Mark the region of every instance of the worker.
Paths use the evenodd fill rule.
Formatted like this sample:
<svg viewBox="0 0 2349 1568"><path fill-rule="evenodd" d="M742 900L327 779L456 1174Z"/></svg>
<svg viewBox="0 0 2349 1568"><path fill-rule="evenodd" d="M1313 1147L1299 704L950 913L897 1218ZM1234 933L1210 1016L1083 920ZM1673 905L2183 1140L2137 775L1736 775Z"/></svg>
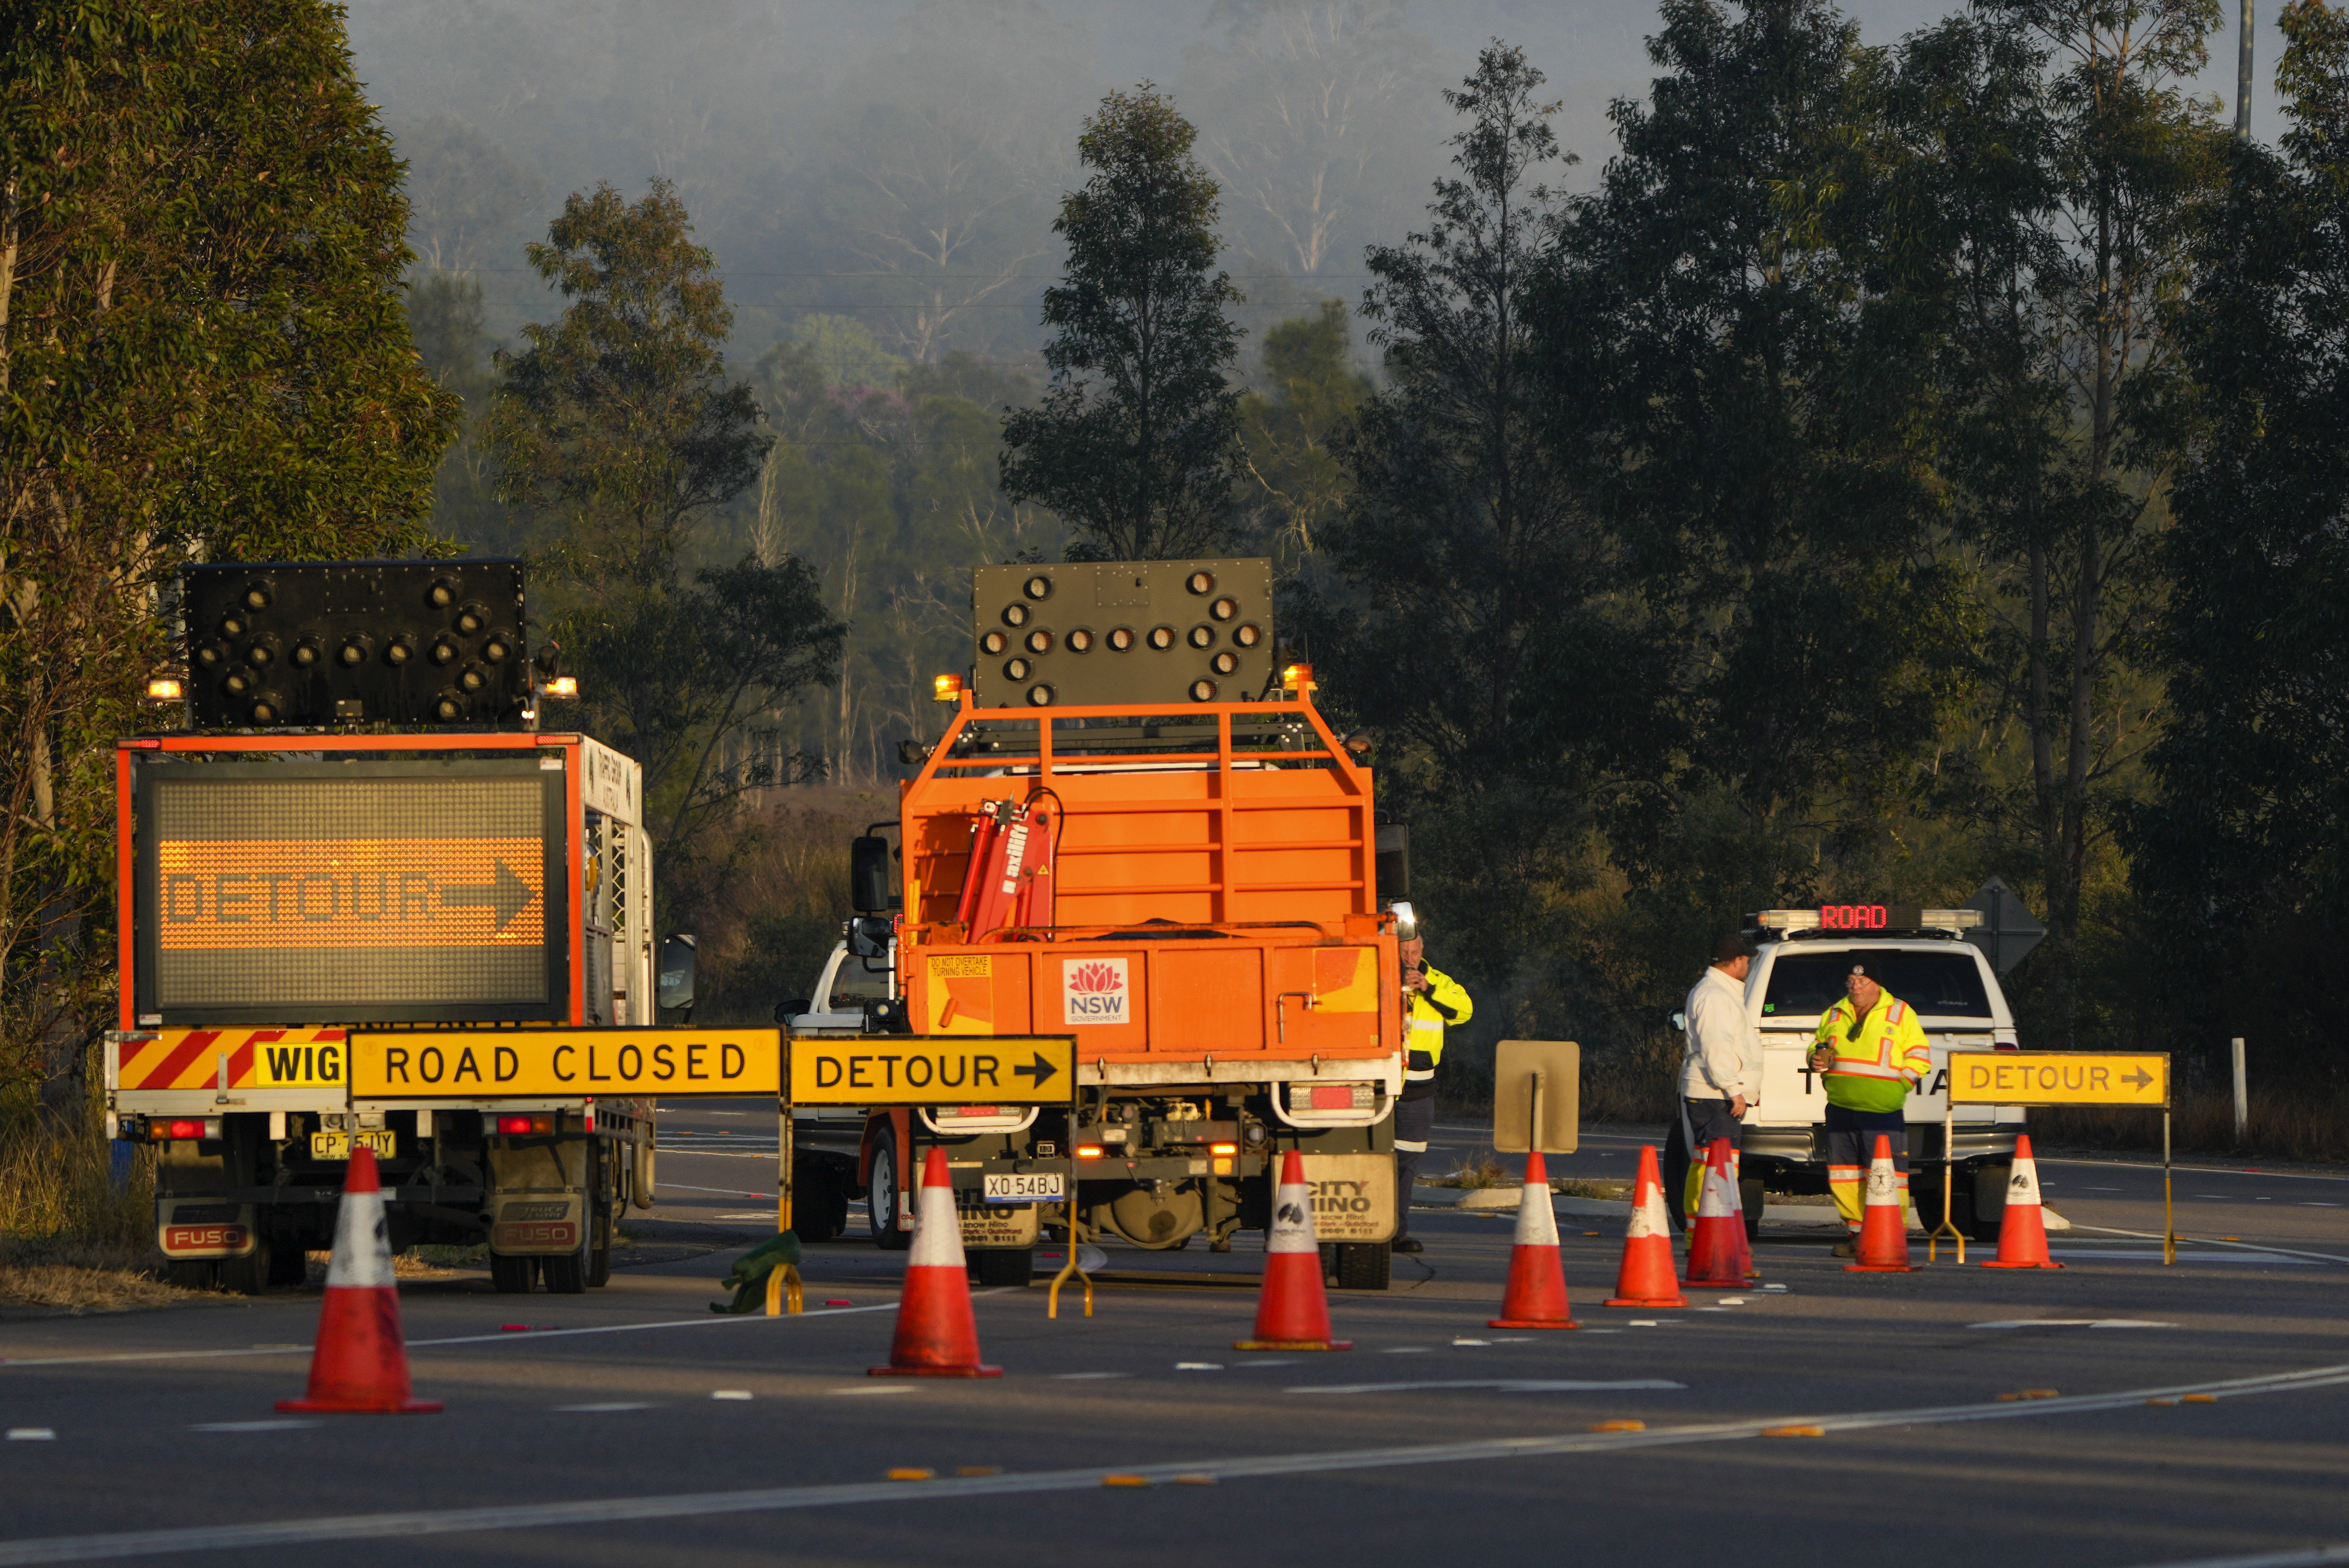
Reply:
<svg viewBox="0 0 2349 1568"><path fill-rule="evenodd" d="M1904 1109L1909 1095L1931 1074L1931 1061L1926 1037L1912 1007L1890 995L1863 962L1853 965L1847 978L1847 994L1822 1015L1807 1065L1819 1075L1828 1105L1826 1113L1830 1191L1848 1233L1836 1255L1852 1255L1864 1216L1863 1186L1878 1135L1889 1136L1904 1212L1907 1205L1907 1126Z"/></svg>
<svg viewBox="0 0 2349 1568"><path fill-rule="evenodd" d="M1753 949L1742 935L1728 932L1716 940L1710 965L1690 992L1685 1004L1686 1053L1681 1081L1682 1125L1691 1163L1684 1192L1686 1213L1693 1221L1701 1191L1704 1159L1715 1140L1726 1140L1733 1152L1742 1147L1743 1116L1759 1100L1763 1058L1759 1034L1748 1014L1744 985L1751 967Z"/></svg>
<svg viewBox="0 0 2349 1568"><path fill-rule="evenodd" d="M1424 1244L1408 1233L1408 1218L1415 1177L1433 1122L1436 1070L1444 1051L1446 1026L1465 1022L1474 1011L1467 992L1451 976L1428 965L1424 959L1424 938L1415 934L1399 942L1406 1039L1405 1083L1394 1109L1397 1180L1397 1214L1392 1251L1404 1253L1423 1253Z"/></svg>

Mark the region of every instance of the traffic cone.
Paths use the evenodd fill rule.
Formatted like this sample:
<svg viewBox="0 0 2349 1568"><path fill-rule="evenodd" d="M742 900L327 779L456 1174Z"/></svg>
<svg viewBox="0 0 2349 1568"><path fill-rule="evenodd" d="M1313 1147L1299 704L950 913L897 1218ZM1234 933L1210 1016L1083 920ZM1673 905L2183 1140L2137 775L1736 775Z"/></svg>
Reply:
<svg viewBox="0 0 2349 1568"><path fill-rule="evenodd" d="M2034 1161L2028 1135L2018 1135L2001 1228L1997 1257L1983 1264L1983 1267L2062 1269L2064 1264L2053 1261L2049 1253Z"/></svg>
<svg viewBox="0 0 2349 1568"><path fill-rule="evenodd" d="M1681 1284L1693 1287L1743 1289L1748 1283L1752 1265L1730 1164L1731 1153L1727 1139L1717 1139L1708 1150L1698 1216L1691 1231L1687 1274Z"/></svg>
<svg viewBox="0 0 2349 1568"><path fill-rule="evenodd" d="M1847 1272L1911 1272L1905 1222L1905 1201L1896 1176L1889 1135L1878 1134L1867 1180L1864 1218L1854 1263L1846 1265Z"/></svg>
<svg viewBox="0 0 2349 1568"><path fill-rule="evenodd" d="M336 1221L334 1245L305 1398L275 1401L279 1411L343 1413L430 1413L443 1409L441 1402L413 1399L377 1165L373 1151L363 1145L353 1150Z"/></svg>
<svg viewBox="0 0 2349 1568"><path fill-rule="evenodd" d="M1495 1328L1572 1329L1580 1326L1571 1319L1552 1202L1542 1155L1537 1150L1528 1152L1502 1314L1487 1326Z"/></svg>
<svg viewBox="0 0 2349 1568"><path fill-rule="evenodd" d="M1000 1367L981 1365L960 1230L944 1147L932 1145L926 1157L889 1365L867 1369L870 1376L990 1377L1002 1376Z"/></svg>
<svg viewBox="0 0 2349 1568"><path fill-rule="evenodd" d="M1330 1351L1351 1349L1351 1342L1332 1340L1319 1248L1313 1230L1309 1192L1299 1152L1292 1149L1285 1153L1268 1242L1264 1280L1253 1339L1234 1342L1236 1350Z"/></svg>
<svg viewBox="0 0 2349 1568"><path fill-rule="evenodd" d="M1616 1295L1603 1304L1609 1308L1679 1308L1688 1305L1679 1291L1670 1228L1656 1150L1652 1145L1641 1147L1634 1188L1634 1195L1619 1274Z"/></svg>

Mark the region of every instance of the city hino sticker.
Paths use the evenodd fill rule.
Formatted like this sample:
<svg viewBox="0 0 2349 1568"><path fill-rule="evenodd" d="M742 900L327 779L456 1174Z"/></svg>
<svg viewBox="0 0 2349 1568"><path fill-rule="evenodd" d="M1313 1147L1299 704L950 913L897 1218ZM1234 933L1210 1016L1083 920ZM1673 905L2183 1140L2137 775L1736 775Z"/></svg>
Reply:
<svg viewBox="0 0 2349 1568"><path fill-rule="evenodd" d="M1123 956L1062 960L1063 1025L1070 1026L1124 1025L1131 1022L1129 958Z"/></svg>

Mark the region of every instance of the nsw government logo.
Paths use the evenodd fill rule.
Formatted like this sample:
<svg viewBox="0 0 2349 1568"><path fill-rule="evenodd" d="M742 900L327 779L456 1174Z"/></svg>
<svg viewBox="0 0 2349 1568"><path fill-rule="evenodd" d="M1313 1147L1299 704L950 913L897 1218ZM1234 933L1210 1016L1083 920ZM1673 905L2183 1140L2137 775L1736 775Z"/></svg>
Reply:
<svg viewBox="0 0 2349 1568"><path fill-rule="evenodd" d="M1131 1021L1128 958L1118 957L1062 961L1064 1025L1123 1025Z"/></svg>

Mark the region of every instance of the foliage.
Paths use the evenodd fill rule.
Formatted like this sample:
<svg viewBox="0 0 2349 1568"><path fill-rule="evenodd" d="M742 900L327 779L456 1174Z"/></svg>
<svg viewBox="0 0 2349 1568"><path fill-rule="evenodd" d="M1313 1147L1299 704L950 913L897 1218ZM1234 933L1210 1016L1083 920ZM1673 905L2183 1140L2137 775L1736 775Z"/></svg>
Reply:
<svg viewBox="0 0 2349 1568"><path fill-rule="evenodd" d="M1270 391L1244 394L1239 406L1240 438L1246 458L1241 505L1245 531L1254 538L1253 547L1290 564L1314 553L1324 528L1342 511L1350 490L1337 445L1372 387L1351 365L1349 313L1342 300L1324 300L1315 316L1282 321L1266 332L1262 350L1262 379Z"/></svg>
<svg viewBox="0 0 2349 1568"><path fill-rule="evenodd" d="M483 325L481 287L478 279L448 273L412 273L405 304L409 331L424 369L444 388L462 400L463 420L460 436L446 451L434 480L432 515L436 526L446 537L465 542L475 554L519 554L523 543L496 498L497 470L482 436L494 389L490 341Z"/></svg>
<svg viewBox="0 0 2349 1568"><path fill-rule="evenodd" d="M869 330L854 318L834 315L815 314L801 317L792 325L791 340L807 346L828 384L855 387L893 387L908 368L907 360L883 350Z"/></svg>
<svg viewBox="0 0 2349 1568"><path fill-rule="evenodd" d="M140 689L170 651L157 588L181 561L394 554L435 546L425 526L433 469L458 418L457 402L417 366L399 301L407 213L391 146L352 74L338 9L314 0L189 0L168 5L96 0L81 5L21 5L0 12L0 1077L42 1079L52 1116L75 1114L87 1049L111 1019L112 738L141 727Z"/></svg>
<svg viewBox="0 0 2349 1568"><path fill-rule="evenodd" d="M1002 473L1006 494L1057 511L1102 559L1180 558L1216 547L1228 526L1237 460L1237 392L1226 382L1239 335L1224 312L1241 296L1216 265L1217 187L1191 155L1195 131L1148 83L1105 98L1078 141L1081 161L1094 171L1083 189L1066 197L1052 229L1069 246L1064 280L1044 294L1043 321L1058 333L1045 351L1053 387L1039 405L1004 420Z"/></svg>

